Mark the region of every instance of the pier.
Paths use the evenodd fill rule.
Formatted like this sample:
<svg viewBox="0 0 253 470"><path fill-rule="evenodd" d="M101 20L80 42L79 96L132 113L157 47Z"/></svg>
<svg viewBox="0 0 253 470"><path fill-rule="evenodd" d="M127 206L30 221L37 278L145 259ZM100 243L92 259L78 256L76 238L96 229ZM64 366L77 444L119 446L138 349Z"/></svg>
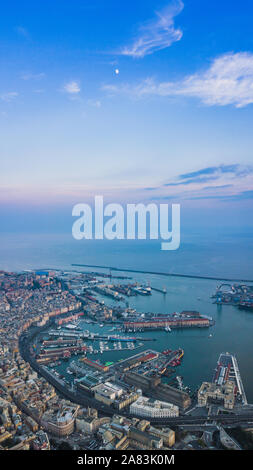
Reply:
<svg viewBox="0 0 253 470"><path fill-rule="evenodd" d="M242 398L242 401L244 405L247 405L247 400L243 385L239 370L238 364L236 359L234 355L231 355L233 366L233 367L235 374L237 385L239 392Z"/></svg>
<svg viewBox="0 0 253 470"><path fill-rule="evenodd" d="M91 334L78 332L77 333L70 331L72 332L63 332L53 330L49 332L49 336L60 337L82 338L86 340L94 340L92 341L101 340L110 341L117 342L115 341L131 342L142 341L140 342L147 341L152 341L156 340L156 338L152 338L132 337L124 337L109 335L102 335L94 333Z"/></svg>
<svg viewBox="0 0 253 470"><path fill-rule="evenodd" d="M155 291L159 292L165 295L167 294L167 291L165 287L162 289L156 287L152 287L151 285L151 289Z"/></svg>
<svg viewBox="0 0 253 470"><path fill-rule="evenodd" d="M207 276L195 275L175 273L158 272L142 270L130 269L113 267L104 265L100 265L80 264L72 263L71 266L80 267L86 267L102 269L108 269L112 271L125 272L134 273L147 274L163 276L172 277L178 277L194 279L213 280L219 281L234 282L245 282L249 283L253 282L253 280L251 279L225 278L217 276L216 277L212 276Z"/></svg>
<svg viewBox="0 0 253 470"><path fill-rule="evenodd" d="M228 381L228 380L232 380L235 384L238 390L238 394L240 395L241 399L243 405L247 405L247 400L242 381L236 357L232 354L228 352L224 353L221 353L219 357L213 380L213 382L219 385L222 385Z"/></svg>

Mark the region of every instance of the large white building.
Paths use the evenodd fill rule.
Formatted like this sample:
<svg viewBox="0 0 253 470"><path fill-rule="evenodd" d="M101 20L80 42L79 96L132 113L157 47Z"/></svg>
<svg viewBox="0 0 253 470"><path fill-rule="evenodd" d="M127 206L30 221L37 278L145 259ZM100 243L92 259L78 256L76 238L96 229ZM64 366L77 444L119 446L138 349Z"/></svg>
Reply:
<svg viewBox="0 0 253 470"><path fill-rule="evenodd" d="M178 406L163 401L155 400L150 399L142 396L138 398L135 402L130 405L130 412L135 415L149 418L153 418L157 417L158 418L175 417L179 416L179 410Z"/></svg>

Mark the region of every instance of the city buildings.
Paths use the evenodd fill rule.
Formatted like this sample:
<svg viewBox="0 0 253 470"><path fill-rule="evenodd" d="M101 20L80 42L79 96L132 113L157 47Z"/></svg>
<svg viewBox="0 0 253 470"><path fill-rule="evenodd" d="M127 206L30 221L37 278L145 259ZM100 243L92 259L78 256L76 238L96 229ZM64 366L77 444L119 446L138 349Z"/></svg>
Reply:
<svg viewBox="0 0 253 470"><path fill-rule="evenodd" d="M45 450L55 447L65 440L71 448L116 449L166 449L176 445L174 430L164 424L168 422L174 425L187 421L191 399L178 382L178 388L168 385L162 381L163 374L169 378L172 367L179 365L184 353L182 349L159 352L152 349L143 350L119 361L102 363L86 357L90 349L87 336L78 337L81 331L76 325L83 316L87 323L97 321L109 308L91 300L80 302L79 295L90 276L69 273L66 280L64 275L56 275L52 272L6 273L1 272L0 280L0 449L28 449ZM198 405L209 410L209 404L218 404L222 414L223 408L236 411L247 404L237 362L234 356L228 353L222 353L219 358L213 383L203 383L198 393ZM123 340L137 342L137 337L126 338L114 333L105 338L117 345ZM69 375L65 377L53 368L67 364L63 361L71 356L82 354L78 359L73 357L66 367ZM57 330L70 321L74 323L76 333L70 329L62 333ZM185 317L192 319L196 312L183 312ZM39 359L48 357L49 362L42 366ZM103 332L97 335L103 339ZM130 316L137 314L129 311ZM96 337L91 335L91 342ZM56 390L62 393L61 398Z"/></svg>
<svg viewBox="0 0 253 470"><path fill-rule="evenodd" d="M78 405L74 405L68 402L61 400L55 407L51 405L49 409L44 413L41 419L41 423L42 427L54 435L59 437L71 434L74 430L75 422L76 417L78 413L79 407Z"/></svg>
<svg viewBox="0 0 253 470"><path fill-rule="evenodd" d="M169 403L157 400L152 400L146 397L139 397L135 402L130 405L130 412L135 415L140 416L147 418L155 418L155 417L159 418L174 417L179 416L179 408L176 406Z"/></svg>
<svg viewBox="0 0 253 470"><path fill-rule="evenodd" d="M170 386L161 382L161 377L158 376L154 377L147 377L134 372L127 372L124 376L124 381L128 384L135 386L137 389L141 389L143 393L147 392L147 393L151 394L153 398L171 403L183 410L189 407L191 403L191 398L187 393Z"/></svg>
<svg viewBox="0 0 253 470"><path fill-rule="evenodd" d="M225 408L229 409L233 409L235 402L235 385L233 381L228 381L222 385L218 385L214 383L207 382L203 382L198 392L198 404L201 406L206 406L208 402L214 402L223 403Z"/></svg>

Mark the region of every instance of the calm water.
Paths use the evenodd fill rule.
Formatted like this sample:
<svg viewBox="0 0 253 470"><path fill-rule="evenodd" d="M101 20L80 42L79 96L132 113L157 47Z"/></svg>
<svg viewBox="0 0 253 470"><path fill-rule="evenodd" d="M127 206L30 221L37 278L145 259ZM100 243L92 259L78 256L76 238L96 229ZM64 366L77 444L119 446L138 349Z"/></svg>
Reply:
<svg viewBox="0 0 253 470"><path fill-rule="evenodd" d="M180 248L175 251L161 251L159 241L125 240L108 241L104 240L87 240L77 241L73 239L71 235L7 234L0 233L0 269L13 270L19 270L42 267L66 268L70 269L72 263L80 263L112 266L125 268L142 269L163 272L179 273L240 278L253 279L252 259L253 247L253 236L236 236L213 234L182 236Z"/></svg>
<svg viewBox="0 0 253 470"><path fill-rule="evenodd" d="M44 267L70 269L72 263L102 264L137 269L147 269L168 272L176 272L217 276L243 277L252 279L252 240L245 238L228 239L221 243L218 238L194 240L184 243L176 253L161 252L159 243L141 242L77 242L66 236L33 235L26 236L0 235L0 269L15 270ZM253 402L253 313L239 310L232 306L215 306L210 297L217 285L217 281L176 278L168 278L161 276L141 275L133 274L134 279L149 282L155 287L167 287L167 296L154 291L151 297L129 297L129 304L140 312L148 311L165 313L190 309L195 309L215 319L215 326L210 329L201 329L167 332L147 332L142 335L158 338L156 342L145 344L145 348L152 347L158 350L183 347L185 354L182 365L177 372L184 377L184 383L194 388L204 380L211 380L220 351L234 352L237 357L248 401ZM103 361L118 359L119 353L111 352L96 356ZM120 357L126 357L130 353L122 351ZM86 324L85 328L95 329ZM106 303L114 303L111 299Z"/></svg>

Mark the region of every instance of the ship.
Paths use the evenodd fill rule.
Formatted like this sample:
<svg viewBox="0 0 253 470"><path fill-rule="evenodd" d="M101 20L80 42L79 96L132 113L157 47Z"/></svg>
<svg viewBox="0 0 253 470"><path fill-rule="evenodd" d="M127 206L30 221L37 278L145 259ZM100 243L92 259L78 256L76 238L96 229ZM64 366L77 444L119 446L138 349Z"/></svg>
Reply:
<svg viewBox="0 0 253 470"><path fill-rule="evenodd" d="M248 301L246 300L239 303L239 309L244 309L253 310L253 301Z"/></svg>
<svg viewBox="0 0 253 470"><path fill-rule="evenodd" d="M66 325L65 324L64 328L71 329L76 329L77 327L78 326L72 323L70 323Z"/></svg>
<svg viewBox="0 0 253 470"><path fill-rule="evenodd" d="M162 351L162 354L167 355L171 353L173 351L171 349L167 349L167 350Z"/></svg>
<svg viewBox="0 0 253 470"><path fill-rule="evenodd" d="M136 292L138 294L146 296L146 295L150 295L152 294L151 289L151 287L149 287L137 286L132 288L134 292Z"/></svg>

